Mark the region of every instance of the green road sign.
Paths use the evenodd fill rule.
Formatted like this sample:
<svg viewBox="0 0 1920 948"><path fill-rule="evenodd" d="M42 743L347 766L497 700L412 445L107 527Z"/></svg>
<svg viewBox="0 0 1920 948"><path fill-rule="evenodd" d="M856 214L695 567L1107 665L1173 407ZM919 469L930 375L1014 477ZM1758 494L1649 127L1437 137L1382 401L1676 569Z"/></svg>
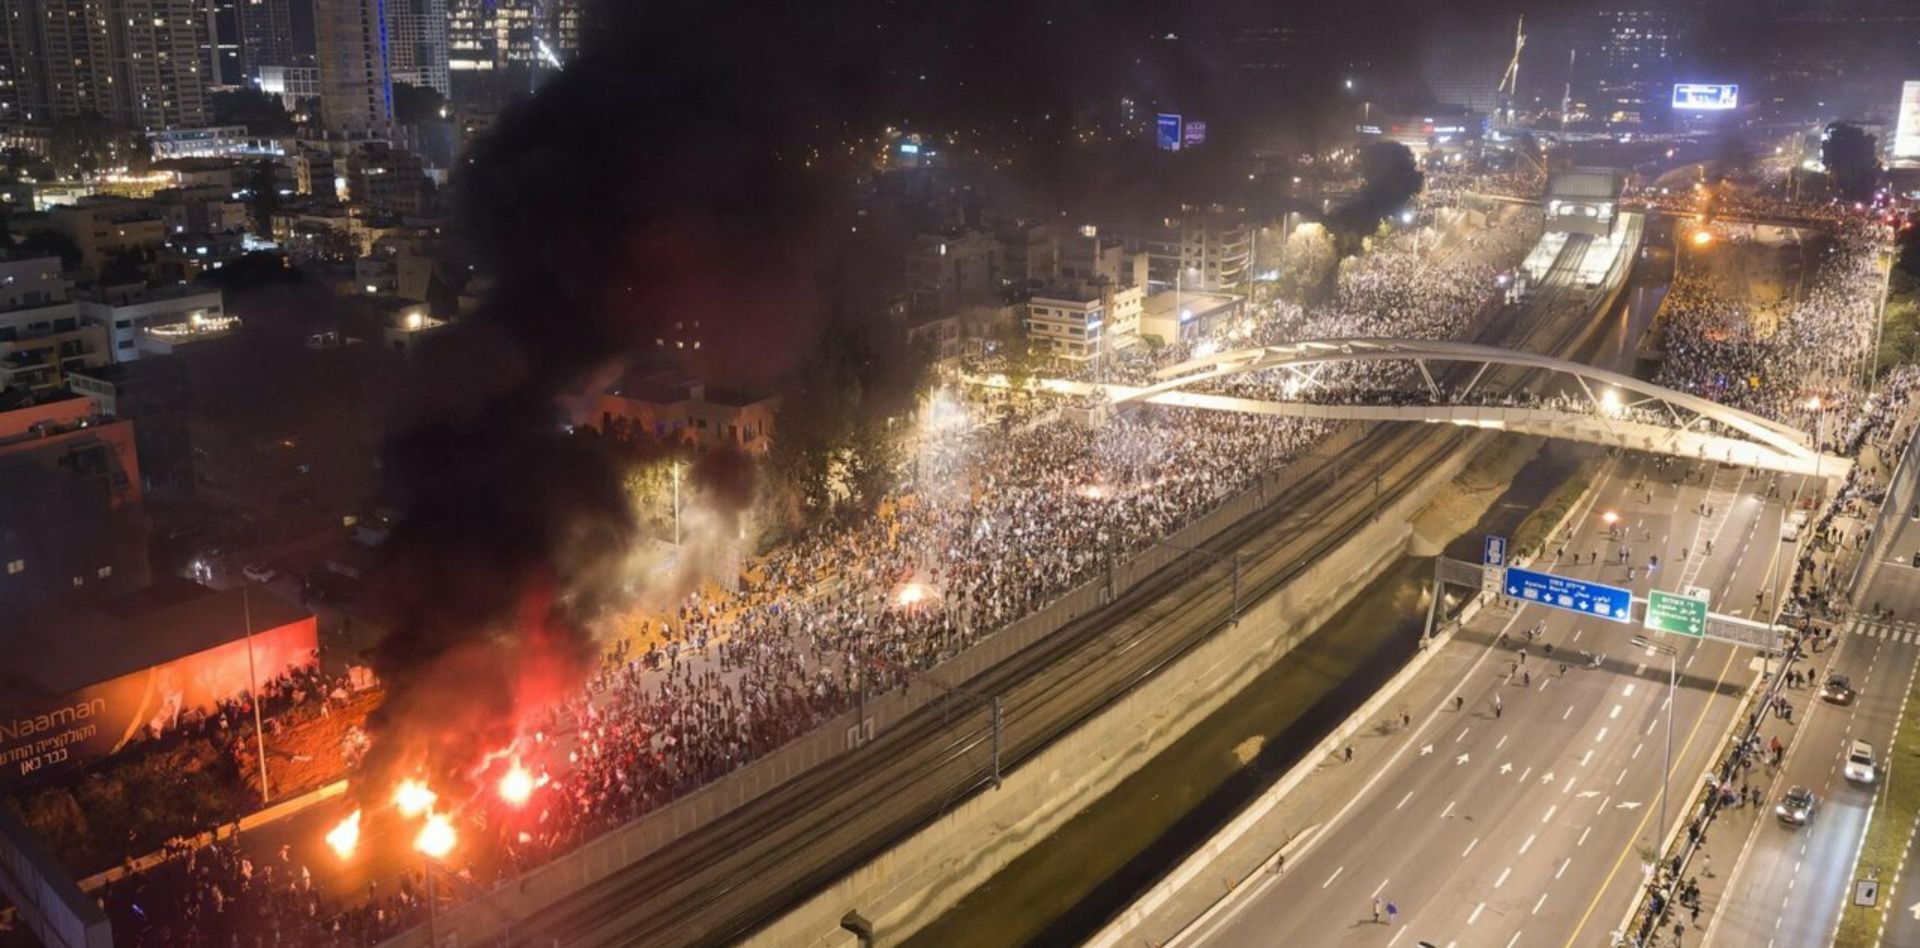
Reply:
<svg viewBox="0 0 1920 948"><path fill-rule="evenodd" d="M1708 602L1704 598L1696 598L1657 590L1649 592L1647 608L1644 619L1644 626L1649 629L1662 632L1699 638L1704 638L1708 611Z"/></svg>

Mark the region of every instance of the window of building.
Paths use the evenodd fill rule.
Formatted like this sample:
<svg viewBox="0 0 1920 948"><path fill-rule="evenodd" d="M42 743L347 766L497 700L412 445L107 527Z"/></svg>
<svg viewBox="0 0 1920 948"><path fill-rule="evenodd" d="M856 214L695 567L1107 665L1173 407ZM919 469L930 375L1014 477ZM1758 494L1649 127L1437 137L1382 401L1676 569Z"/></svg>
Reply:
<svg viewBox="0 0 1920 948"><path fill-rule="evenodd" d="M24 559L9 560L6 567L8 575L17 575L24 572L26 564Z"/></svg>
<svg viewBox="0 0 1920 948"><path fill-rule="evenodd" d="M113 573L113 567L109 565L100 567L96 572L97 578L102 579L110 578Z"/></svg>

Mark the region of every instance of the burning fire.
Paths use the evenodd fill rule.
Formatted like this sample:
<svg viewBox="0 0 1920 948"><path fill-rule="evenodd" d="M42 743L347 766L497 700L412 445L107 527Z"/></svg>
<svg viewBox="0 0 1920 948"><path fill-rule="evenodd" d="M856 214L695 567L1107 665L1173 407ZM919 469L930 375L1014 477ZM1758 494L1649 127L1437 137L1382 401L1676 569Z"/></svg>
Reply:
<svg viewBox="0 0 1920 948"><path fill-rule="evenodd" d="M920 603L927 599L929 595L927 587L923 584L915 582L906 584L899 588L895 595L896 604L903 606L912 606Z"/></svg>
<svg viewBox="0 0 1920 948"><path fill-rule="evenodd" d="M534 779L522 765L516 760L499 781L498 790L502 800L517 807L527 802L536 786Z"/></svg>
<svg viewBox="0 0 1920 948"><path fill-rule="evenodd" d="M444 858L454 847L457 841L454 828L446 815L435 813L429 815L424 825L414 840L414 848L424 854L436 859Z"/></svg>
<svg viewBox="0 0 1920 948"><path fill-rule="evenodd" d="M396 787L392 800L402 815L411 818L427 812L438 799L437 795L422 782L412 779L405 779Z"/></svg>
<svg viewBox="0 0 1920 948"><path fill-rule="evenodd" d="M361 812L356 809L325 836L325 840L341 859L350 858L359 842Z"/></svg>

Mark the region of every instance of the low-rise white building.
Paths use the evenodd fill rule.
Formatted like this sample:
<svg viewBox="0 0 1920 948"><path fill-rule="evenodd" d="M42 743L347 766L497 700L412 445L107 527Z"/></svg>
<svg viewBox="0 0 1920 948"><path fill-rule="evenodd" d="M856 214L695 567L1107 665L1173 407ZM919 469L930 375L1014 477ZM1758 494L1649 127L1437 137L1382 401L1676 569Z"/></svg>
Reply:
<svg viewBox="0 0 1920 948"><path fill-rule="evenodd" d="M1145 290L1142 286L1118 287L1108 282L1083 282L1055 286L1035 293L1027 305L1027 327L1029 350L1032 354L1080 361L1094 359L1137 343Z"/></svg>
<svg viewBox="0 0 1920 948"><path fill-rule="evenodd" d="M130 362L146 356L168 354L178 346L222 335L233 328L238 321L225 312L220 290L190 284L183 286L112 288L83 295L75 299L83 322L102 328L112 362Z"/></svg>

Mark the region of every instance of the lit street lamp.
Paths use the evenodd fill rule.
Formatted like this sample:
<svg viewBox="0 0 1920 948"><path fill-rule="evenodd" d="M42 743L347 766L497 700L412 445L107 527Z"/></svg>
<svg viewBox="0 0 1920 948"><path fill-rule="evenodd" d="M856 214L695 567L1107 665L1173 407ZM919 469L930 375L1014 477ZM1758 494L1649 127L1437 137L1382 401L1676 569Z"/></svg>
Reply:
<svg viewBox="0 0 1920 948"><path fill-rule="evenodd" d="M1636 635L1631 640L1632 644L1659 654L1663 654L1669 658L1669 686L1667 694L1667 727L1665 757L1661 786L1659 827L1653 844L1657 847L1663 844L1667 825L1668 787L1672 766L1672 749L1675 685L1677 674L1677 647L1654 641L1643 635ZM1660 857L1656 852L1656 867Z"/></svg>

